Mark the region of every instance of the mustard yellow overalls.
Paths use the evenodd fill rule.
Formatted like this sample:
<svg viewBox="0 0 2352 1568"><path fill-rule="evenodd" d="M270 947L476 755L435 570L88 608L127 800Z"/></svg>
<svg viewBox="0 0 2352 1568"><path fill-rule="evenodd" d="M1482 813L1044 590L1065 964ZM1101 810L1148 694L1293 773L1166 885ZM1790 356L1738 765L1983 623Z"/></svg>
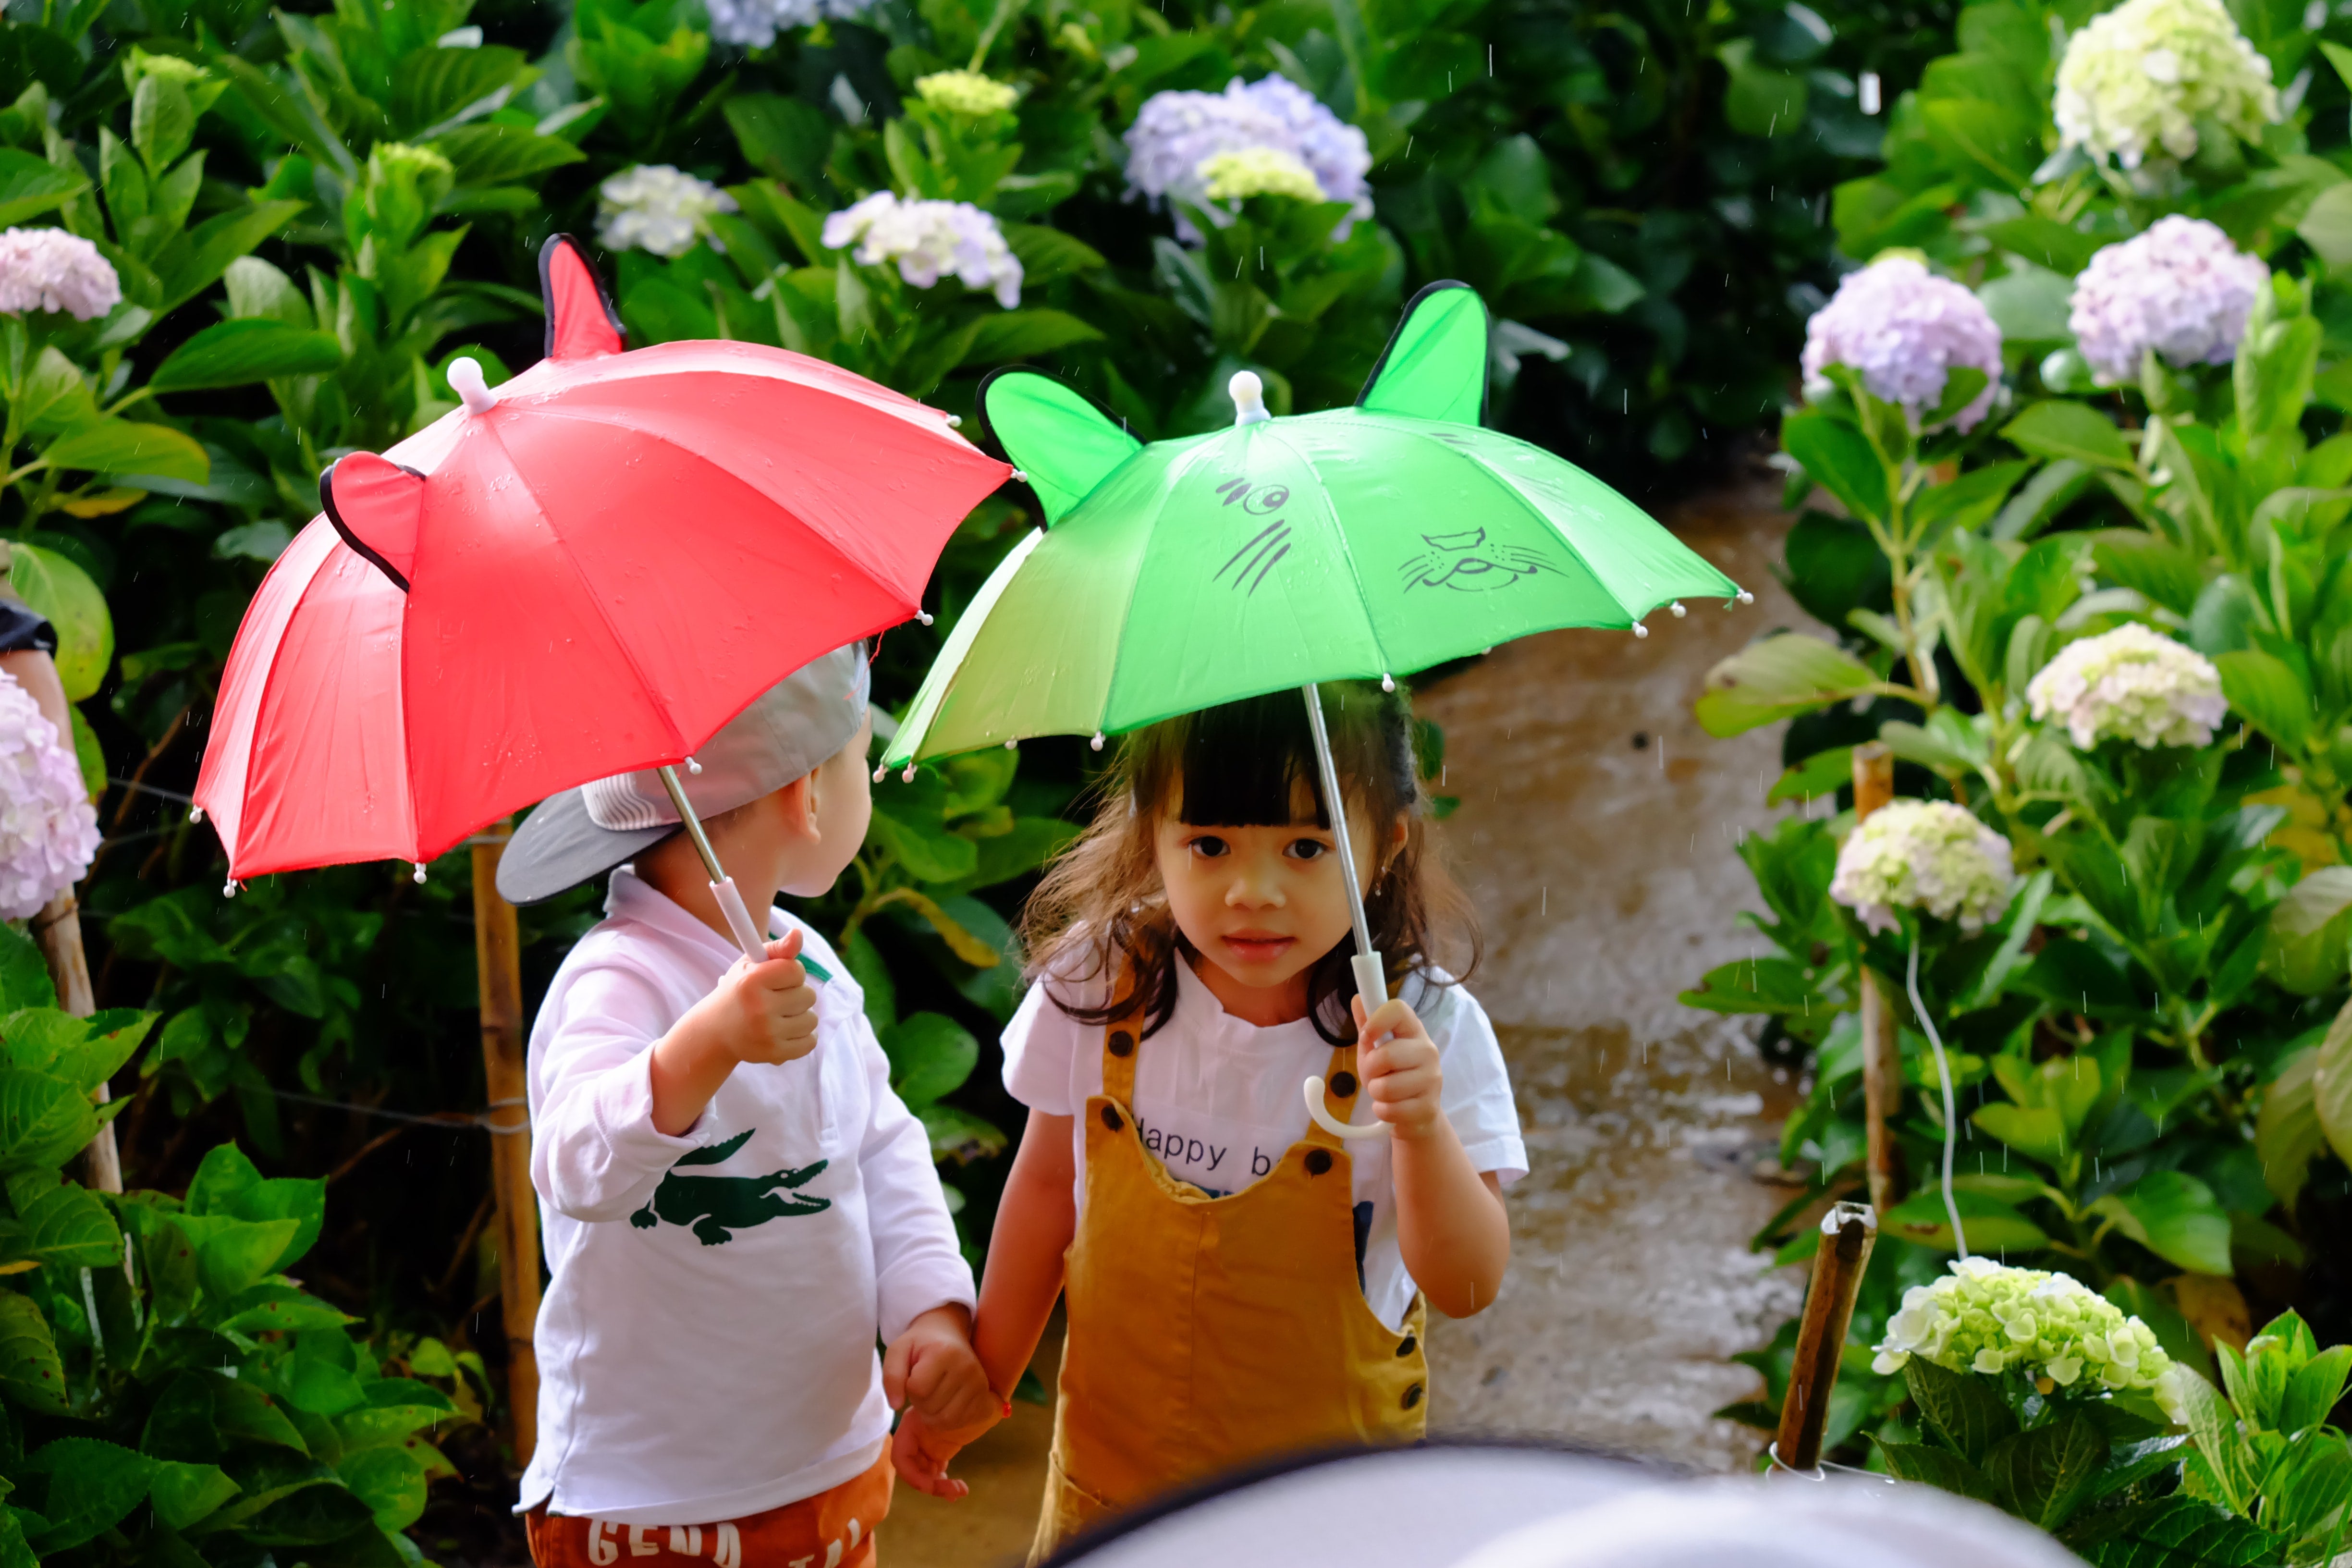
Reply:
<svg viewBox="0 0 2352 1568"><path fill-rule="evenodd" d="M1131 1108L1142 1025L1140 1010L1105 1028L1102 1091L1085 1106L1085 1204L1066 1263L1066 1341L1061 1364L1055 1442L1032 1563L1097 1518L1226 1469L1278 1454L1347 1444L1414 1442L1425 1434L1424 1305L1417 1297L1401 1332L1386 1327L1365 1301L1357 1269L1350 1155L1339 1139L1312 1122L1267 1175L1221 1199L1172 1177L1140 1142ZM1359 1091L1353 1044L1333 1050L1327 1072L1327 1108L1344 1123Z"/></svg>

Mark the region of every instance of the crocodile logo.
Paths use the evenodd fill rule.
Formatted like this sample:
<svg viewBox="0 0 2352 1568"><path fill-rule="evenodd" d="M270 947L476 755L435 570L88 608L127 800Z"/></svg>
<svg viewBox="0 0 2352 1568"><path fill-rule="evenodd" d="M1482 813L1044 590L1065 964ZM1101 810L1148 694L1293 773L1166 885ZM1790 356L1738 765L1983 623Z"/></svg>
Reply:
<svg viewBox="0 0 2352 1568"><path fill-rule="evenodd" d="M721 1164L757 1131L749 1128L735 1138L681 1156L664 1176L646 1205L628 1216L633 1226L648 1230L664 1222L690 1228L703 1246L719 1246L730 1240L734 1231L755 1227L772 1219L814 1215L831 1207L829 1200L776 1189L799 1189L827 1168L825 1160L794 1170L751 1177L680 1174L681 1168Z"/></svg>

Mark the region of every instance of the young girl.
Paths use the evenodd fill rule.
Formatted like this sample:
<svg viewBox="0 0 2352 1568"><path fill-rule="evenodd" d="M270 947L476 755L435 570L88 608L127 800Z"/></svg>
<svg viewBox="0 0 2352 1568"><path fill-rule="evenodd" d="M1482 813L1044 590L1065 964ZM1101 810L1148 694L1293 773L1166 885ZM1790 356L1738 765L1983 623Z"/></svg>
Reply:
<svg viewBox="0 0 2352 1568"><path fill-rule="evenodd" d="M994 1228L973 1342L994 1389L1009 1393L1031 1357L1057 1294L1068 1300L1055 1439L1035 1557L1101 1515L1254 1458L1332 1444L1414 1440L1426 1424L1423 1299L1458 1319L1494 1300L1510 1250L1500 1187L1527 1165L1511 1091L1489 1019L1432 956L1440 927L1475 954L1470 912L1427 844L1404 697L1371 687L1330 685L1323 700L1358 865L1341 867L1300 696L1286 692L1176 718L1128 737L1091 828L1045 879L1025 916L1035 984L1003 1036L1006 1085L1031 1112ZM1397 998L1367 1017L1355 992L1347 874L1357 876ZM1326 1109L1339 1121L1384 1121L1385 1135L1343 1141L1311 1123L1300 1088L1310 1074L1327 1079Z"/></svg>

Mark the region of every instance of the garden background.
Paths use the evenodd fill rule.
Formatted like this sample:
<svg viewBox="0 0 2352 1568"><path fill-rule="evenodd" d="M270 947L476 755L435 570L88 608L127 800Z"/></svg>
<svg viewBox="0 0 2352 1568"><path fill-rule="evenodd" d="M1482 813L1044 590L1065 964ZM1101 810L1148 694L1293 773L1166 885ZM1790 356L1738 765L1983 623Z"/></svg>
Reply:
<svg viewBox="0 0 2352 1568"><path fill-rule="evenodd" d="M0 221L94 241L121 296L12 300L0 325L13 586L50 618L105 840L80 890L100 1018L58 1019L29 946L0 935L7 1220L0 1223L0 1472L13 1486L0 1545L12 1559L396 1562L431 1492L497 1488L505 1383L484 1133L382 1117L476 1112L484 1103L467 858L264 879L225 899L217 844L185 809L223 661L246 603L342 451L382 448L457 405L445 369L467 353L497 382L540 354L538 248L555 231L590 239L634 342L733 335L819 354L967 416L989 369L1031 362L1069 379L1148 438L1224 423L1229 374L1257 370L1277 413L1349 401L1412 290L1441 277L1470 281L1495 312L1491 422L1588 466L1654 510L1760 462L1800 397L1805 325L1857 262L1910 247L1990 307L2008 408L1921 447L1941 395L1896 417L1850 377L1790 424L1789 504L1825 490L1789 539L1789 586L1839 643L1762 644L1725 667L1700 715L1718 733L1787 720L1789 826L1747 843L1778 954L1706 978L1696 1005L1766 1015L1761 1043L1810 1092L1783 1151L1798 1213L1860 1180L1854 977L1904 967L1827 898L1847 748L1894 725L1903 793L1969 800L1982 773L2027 883L1979 940L1912 927L1969 1090L2054 1120L2038 1186L1977 1193L2164 1329L2189 1354L2178 1279L2239 1279L2242 1302L2304 1308L2327 1341L2352 1331L2352 1290L2301 1237L2346 1203L2319 1070L2352 929L2331 563L2350 461L2326 457L2352 385L2352 305L2328 269L2352 261L2347 93L2321 41L2352 46L2352 24L2325 5L2243 0L2231 12L2279 86L2274 117L2211 128L2160 187L2065 161L2050 103L2063 41L2095 5L1295 0L1246 8L1055 0L345 1L331 10L273 9L255 0L10 0L1 47ZM868 849L813 920L844 944L978 1243L1017 1110L996 1087L993 1034L1018 991L1009 919L1085 781L1084 747L1038 742L881 787ZM2095 251L2175 210L2204 215L2297 285L2256 309L2264 359L2108 391L2069 353L2066 289ZM2028 721L2005 706L2064 642L2132 619L2189 626L2291 677L2237 660L2228 736L2184 784L2115 752L2018 780ZM934 622L883 639L877 695L902 702L965 600L1037 511L1011 487L960 531L933 583ZM2121 846L2151 816L2219 824L2162 863L2181 885L2130 909L2050 823L2095 794ZM110 1077L128 1196L100 1201L58 1180L94 1123L86 1091ZM522 914L532 996L597 904L586 891ZM1869 1335L1949 1242L1930 1222L1885 1256ZM2230 466L2229 527L2183 531L2170 476ZM1903 1416L1901 1379L1862 1375L1843 1394L1840 1441ZM2107 1089L2077 1107L2039 1064L2097 1053ZM1910 1172L1932 1165L1933 1113L1914 1099L1900 1127ZM2290 1127L2296 1180L2263 1170L2264 1115ZM2188 456L2166 458L2137 433L2168 410ZM193 1370L230 1363L266 1405ZM2081 1132L2138 1115L2102 1153Z"/></svg>

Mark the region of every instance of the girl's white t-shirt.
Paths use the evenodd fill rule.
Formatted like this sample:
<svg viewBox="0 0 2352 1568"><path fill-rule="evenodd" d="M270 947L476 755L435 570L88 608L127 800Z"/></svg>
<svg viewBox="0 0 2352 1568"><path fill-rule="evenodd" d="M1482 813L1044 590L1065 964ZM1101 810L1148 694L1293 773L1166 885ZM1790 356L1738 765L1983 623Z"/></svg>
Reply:
<svg viewBox="0 0 2352 1568"><path fill-rule="evenodd" d="M1219 1196L1240 1190L1265 1173L1309 1126L1302 1089L1306 1077L1325 1074L1332 1047L1307 1020L1264 1028L1231 1016L1186 962L1177 963L1177 1005L1166 1025L1140 1042L1132 1112L1145 1144L1175 1177ZM1514 1099L1492 1023L1475 999L1457 984L1434 984L1414 973L1401 993L1421 1018L1441 1058L1442 1103L1477 1172L1494 1172L1506 1185L1527 1173L1527 1160ZM1076 1118L1102 1089L1103 1027L1076 1024L1055 999L1080 1007L1099 1006L1107 999L1108 981L1069 982L1050 978L1031 989L1002 1036L1008 1092L1034 1110ZM1396 1230L1389 1142L1385 1138L1349 1141L1366 1300L1387 1326L1400 1328L1417 1289L1402 1261ZM1085 1127L1073 1121L1077 1202L1085 1202ZM1373 1121L1369 1095L1358 1096L1353 1120Z"/></svg>

